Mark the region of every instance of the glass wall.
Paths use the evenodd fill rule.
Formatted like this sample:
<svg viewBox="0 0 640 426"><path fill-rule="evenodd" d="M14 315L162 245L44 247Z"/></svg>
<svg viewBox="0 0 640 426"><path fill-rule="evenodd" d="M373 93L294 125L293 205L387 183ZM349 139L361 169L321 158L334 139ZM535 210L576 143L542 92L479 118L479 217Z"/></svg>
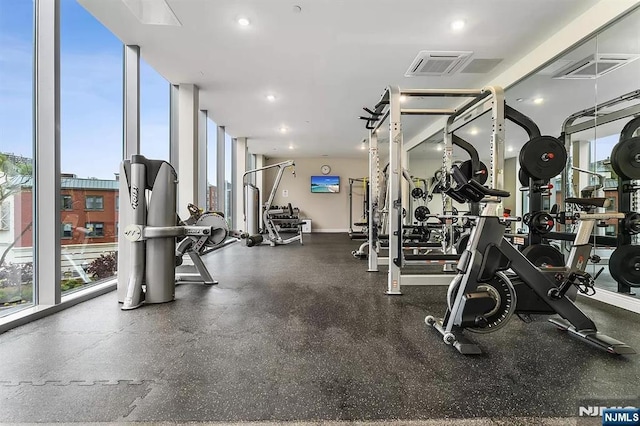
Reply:
<svg viewBox="0 0 640 426"><path fill-rule="evenodd" d="M32 304L34 300L33 264L32 205L33 181L33 128L34 10L33 1L10 2L3 0L0 4L0 317Z"/></svg>
<svg viewBox="0 0 640 426"><path fill-rule="evenodd" d="M117 175L122 156L122 120L123 114L122 83L122 43L108 30L74 0L62 0L60 13L61 113L61 234L61 289L63 293L83 287L101 279L113 276L116 272L117 246L118 186Z"/></svg>
<svg viewBox="0 0 640 426"><path fill-rule="evenodd" d="M211 211L219 211L217 200L217 124L212 120L208 118L207 125L207 185L207 209Z"/></svg>
<svg viewBox="0 0 640 426"><path fill-rule="evenodd" d="M170 161L170 85L164 78L141 58L140 63L140 146L141 154L151 159Z"/></svg>
<svg viewBox="0 0 640 426"><path fill-rule="evenodd" d="M225 209L224 213L230 228L233 228L233 208L232 185L232 137L225 132L225 152L224 171L225 181L224 185L225 195Z"/></svg>

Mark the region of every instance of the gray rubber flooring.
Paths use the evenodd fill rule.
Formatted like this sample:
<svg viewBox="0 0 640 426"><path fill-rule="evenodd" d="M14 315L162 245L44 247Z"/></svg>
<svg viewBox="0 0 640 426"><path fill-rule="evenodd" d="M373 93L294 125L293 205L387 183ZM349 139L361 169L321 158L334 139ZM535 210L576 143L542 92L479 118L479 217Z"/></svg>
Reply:
<svg viewBox="0 0 640 426"><path fill-rule="evenodd" d="M406 287L404 296L385 296L386 273L367 273L365 262L351 257L350 252L359 245L343 235L314 234L305 238L305 245L246 247L238 242L206 257L205 261L221 284L211 287L194 284L178 286L176 302L121 312L113 292L0 335L0 422L147 423L232 422L324 422L357 420L406 425L600 424L599 420L576 419L580 405L640 405L640 356L614 357L570 337L543 320L526 325L516 318L495 334L471 336L486 350L483 356L464 357L442 342L440 335L422 323L426 314L441 315L444 311L445 287ZM604 332L640 350L640 316L595 302L579 301Z"/></svg>

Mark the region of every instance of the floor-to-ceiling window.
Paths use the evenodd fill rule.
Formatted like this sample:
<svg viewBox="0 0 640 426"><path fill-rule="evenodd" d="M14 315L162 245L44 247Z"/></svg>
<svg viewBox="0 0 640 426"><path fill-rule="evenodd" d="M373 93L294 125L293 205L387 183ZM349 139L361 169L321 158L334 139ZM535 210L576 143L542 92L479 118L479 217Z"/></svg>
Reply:
<svg viewBox="0 0 640 426"><path fill-rule="evenodd" d="M74 0L62 0L60 8L60 38L61 154L61 279L61 289L63 293L115 275L116 267L119 199L117 175L122 156L122 120L123 114L122 83L122 43L108 30Z"/></svg>
<svg viewBox="0 0 640 426"><path fill-rule="evenodd" d="M33 304L34 285L33 274L33 222L32 218L33 168L33 112L34 27L34 3L30 1L0 1L0 317Z"/></svg>
<svg viewBox="0 0 640 426"><path fill-rule="evenodd" d="M170 85L160 74L142 59L140 60L140 153L150 159L170 161L170 144L169 140L170 134Z"/></svg>
<svg viewBox="0 0 640 426"><path fill-rule="evenodd" d="M231 228L233 227L233 211L232 182L232 137L225 132L225 152L224 169L225 181L224 185L225 195L225 211L224 213L228 223Z"/></svg>
<svg viewBox="0 0 640 426"><path fill-rule="evenodd" d="M207 209L211 211L218 211L217 194L217 125L213 120L209 119L207 121L207 190Z"/></svg>

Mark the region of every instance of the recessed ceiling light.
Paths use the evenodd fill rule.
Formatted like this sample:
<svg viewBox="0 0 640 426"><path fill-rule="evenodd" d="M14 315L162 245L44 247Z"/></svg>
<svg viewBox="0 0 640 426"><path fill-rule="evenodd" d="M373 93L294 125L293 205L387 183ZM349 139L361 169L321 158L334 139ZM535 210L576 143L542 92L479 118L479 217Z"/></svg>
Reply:
<svg viewBox="0 0 640 426"><path fill-rule="evenodd" d="M405 95L401 95L399 99L401 103L406 101L407 97Z"/></svg>
<svg viewBox="0 0 640 426"><path fill-rule="evenodd" d="M281 133L285 133L289 130L284 126L281 126L283 127L280 127L280 131Z"/></svg>
<svg viewBox="0 0 640 426"><path fill-rule="evenodd" d="M379 127L377 130L376 128L376 133L380 133L380 129L381 130Z"/></svg>
<svg viewBox="0 0 640 426"><path fill-rule="evenodd" d="M438 144L437 146L436 144L436 150L438 151L442 151L443 149L443 148L442 144Z"/></svg>
<svg viewBox="0 0 640 426"><path fill-rule="evenodd" d="M292 9L294 13L300 13L302 10L301 6L297 5L294 5Z"/></svg>
<svg viewBox="0 0 640 426"><path fill-rule="evenodd" d="M276 98L275 95L271 94L268 94L266 97L267 100L271 102L274 102Z"/></svg>
<svg viewBox="0 0 640 426"><path fill-rule="evenodd" d="M522 98L517 98L516 101L518 102L522 102L525 100Z"/></svg>
<svg viewBox="0 0 640 426"><path fill-rule="evenodd" d="M511 152L515 149L511 146L510 146L506 149L510 152Z"/></svg>
<svg viewBox="0 0 640 426"><path fill-rule="evenodd" d="M459 31L463 29L465 26L465 21L463 20L454 20L451 24L451 29L455 31Z"/></svg>
<svg viewBox="0 0 640 426"><path fill-rule="evenodd" d="M478 129L474 127L475 128L471 128L469 132L470 135L477 135L479 133Z"/></svg>
<svg viewBox="0 0 640 426"><path fill-rule="evenodd" d="M240 26L245 27L249 26L250 24L250 22L248 18L244 17L239 17L237 21Z"/></svg>
<svg viewBox="0 0 640 426"><path fill-rule="evenodd" d="M540 97L536 98L533 101L534 104L542 104L544 101L544 99Z"/></svg>
<svg viewBox="0 0 640 426"><path fill-rule="evenodd" d="M366 145L364 143L362 144L361 144L360 148L361 150L365 150L366 149Z"/></svg>
<svg viewBox="0 0 640 426"><path fill-rule="evenodd" d="M289 145L289 149L292 150L294 149L294 146L293 145Z"/></svg>

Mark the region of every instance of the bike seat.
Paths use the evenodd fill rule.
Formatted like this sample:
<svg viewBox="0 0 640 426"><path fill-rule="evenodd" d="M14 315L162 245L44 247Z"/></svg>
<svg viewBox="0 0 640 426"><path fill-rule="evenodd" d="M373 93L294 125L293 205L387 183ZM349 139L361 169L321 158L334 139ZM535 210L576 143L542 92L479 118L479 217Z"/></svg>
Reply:
<svg viewBox="0 0 640 426"><path fill-rule="evenodd" d="M572 197L565 200L566 203L570 203L578 205L582 207L607 207L610 205L610 201L606 198L580 198Z"/></svg>

